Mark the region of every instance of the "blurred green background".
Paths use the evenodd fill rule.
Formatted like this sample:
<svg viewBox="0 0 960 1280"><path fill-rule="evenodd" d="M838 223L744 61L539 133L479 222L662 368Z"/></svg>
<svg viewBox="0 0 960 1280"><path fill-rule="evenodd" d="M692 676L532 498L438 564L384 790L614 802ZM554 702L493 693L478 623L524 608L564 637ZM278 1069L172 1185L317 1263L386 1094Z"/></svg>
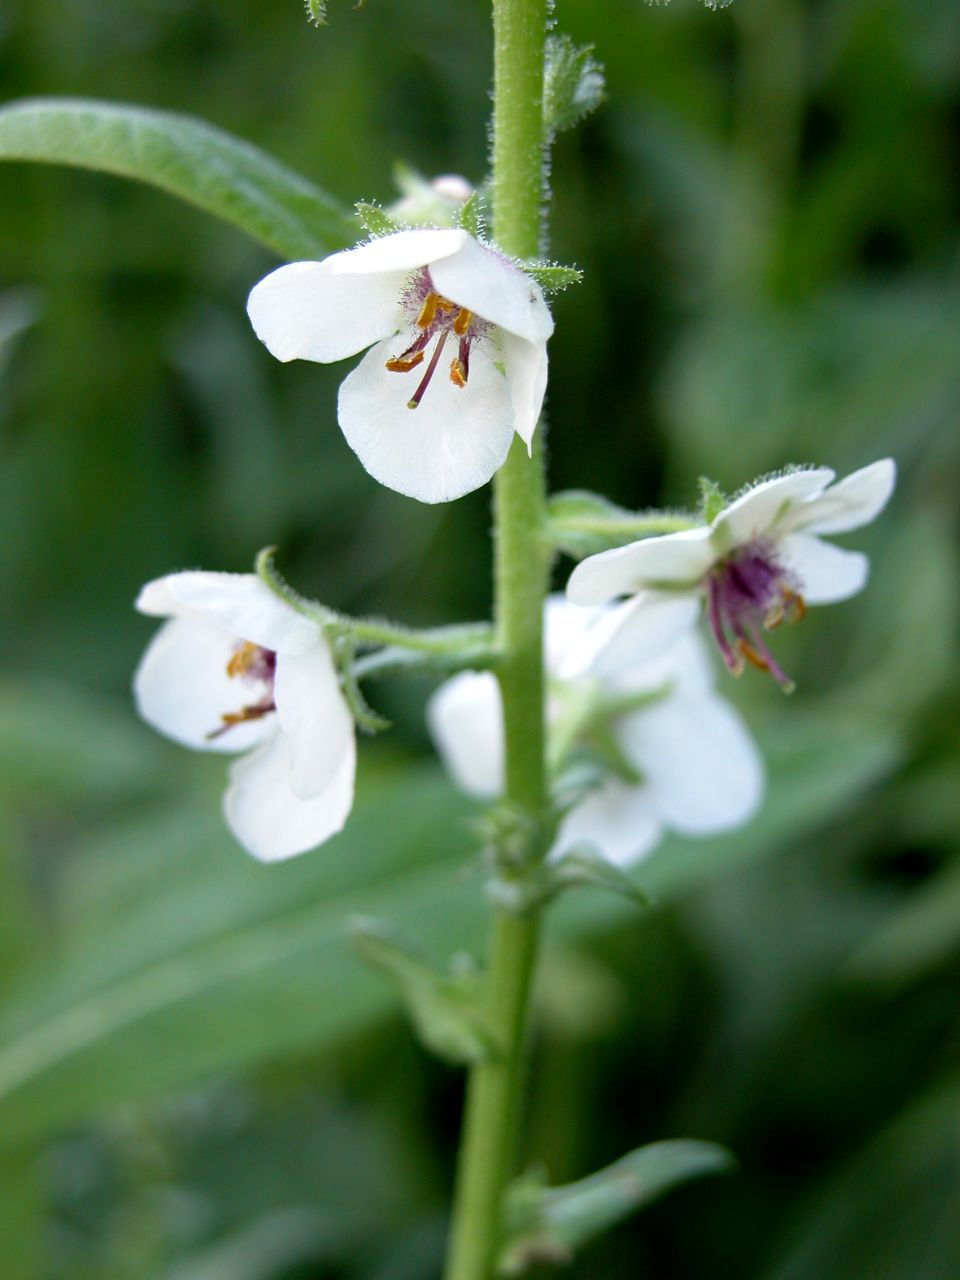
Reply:
<svg viewBox="0 0 960 1280"><path fill-rule="evenodd" d="M648 1140L691 1135L729 1145L741 1163L734 1175L691 1184L583 1252L570 1277L771 1280L949 1280L960 1269L960 899L956 495L960 482L960 27L955 0L739 0L719 13L688 0L653 9L635 0L558 0L557 23L606 63L610 102L554 152L553 254L585 268L585 284L558 297L549 403L552 486L594 488L627 505L691 502L701 472L730 489L786 462L827 462L841 473L891 453L902 469L897 495L882 522L847 541L870 552L874 575L863 598L814 614L777 645L801 692L789 701L755 672L730 687L771 761L770 798L750 829L717 842L667 842L642 872L661 906L643 915L586 893L551 918L538 1010L525 1154L568 1181ZM84 1280L427 1280L438 1275L460 1104L460 1077L418 1050L389 991L348 950L343 922L354 911L391 918L440 959L481 937L466 806L440 779L422 728L425 678L371 688L396 731L363 749L358 810L344 836L293 864L262 869L233 847L218 818L223 761L198 759L155 737L133 717L127 684L152 627L130 607L141 582L181 566L244 570L269 541L295 584L335 606L429 624L485 616L489 598L489 493L428 509L376 487L345 446L333 416L340 368L274 364L251 334L242 308L248 288L276 261L237 232L152 190L94 174L9 164L0 168L0 591L4 660L0 676L0 1182L3 1276ZM333 0L329 28L309 29L295 0L7 1L0 13L0 93L90 95L195 113L261 145L344 201L393 199L393 163L484 177L490 65L487 4L371 0L361 13Z"/></svg>

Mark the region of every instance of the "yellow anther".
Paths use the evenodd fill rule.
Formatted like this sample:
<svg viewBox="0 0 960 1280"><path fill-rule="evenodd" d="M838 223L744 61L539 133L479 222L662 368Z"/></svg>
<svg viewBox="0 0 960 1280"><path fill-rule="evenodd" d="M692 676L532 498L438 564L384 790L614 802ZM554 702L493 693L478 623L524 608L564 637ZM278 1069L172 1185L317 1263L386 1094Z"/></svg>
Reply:
<svg viewBox="0 0 960 1280"><path fill-rule="evenodd" d="M472 321L472 312L465 308L460 308L458 311L453 323L453 331L456 335L461 337L465 335Z"/></svg>
<svg viewBox="0 0 960 1280"><path fill-rule="evenodd" d="M257 659L260 650L258 646L250 642L245 642L233 652L226 666L226 672L230 678L246 675Z"/></svg>
<svg viewBox="0 0 960 1280"><path fill-rule="evenodd" d="M423 302L415 323L418 328L427 329L433 322L436 316L437 310L442 301L439 295L434 291L429 291Z"/></svg>

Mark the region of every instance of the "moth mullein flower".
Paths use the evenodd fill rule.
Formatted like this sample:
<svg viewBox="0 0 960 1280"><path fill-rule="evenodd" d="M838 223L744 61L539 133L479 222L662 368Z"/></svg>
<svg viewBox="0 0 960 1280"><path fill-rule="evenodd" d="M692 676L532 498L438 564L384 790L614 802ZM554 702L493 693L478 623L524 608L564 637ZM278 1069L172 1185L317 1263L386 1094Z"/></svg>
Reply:
<svg viewBox="0 0 960 1280"><path fill-rule="evenodd" d="M574 803L561 822L551 854L556 858L577 845L592 845L615 865L628 866L650 854L666 830L692 836L713 834L740 826L756 811L763 793L764 775L762 760L737 711L715 693L707 648L692 629L665 649L658 624L648 628L642 618L621 629L607 626L614 610L584 610L551 596L546 608L546 658L550 691L547 714L552 746L564 732L565 706L591 696L613 707L608 726L612 744L625 769L609 772ZM428 724L442 759L458 787L479 799L501 795L504 775L502 710L496 679L490 672L461 673L441 685L428 704Z"/></svg>
<svg viewBox="0 0 960 1280"><path fill-rule="evenodd" d="M295 262L276 269L252 289L247 310L257 335L277 359L334 362L371 348L340 386L337 417L347 441L371 476L394 490L428 503L452 500L486 483L503 462L516 432L530 448L545 393L547 370L546 344L554 324L538 284L520 268L461 229L405 229L315 262Z"/></svg>
<svg viewBox="0 0 960 1280"><path fill-rule="evenodd" d="M136 671L133 684L138 713L153 727L181 744L198 750L240 754L232 767L223 805L227 824L240 843L262 862L284 859L317 846L342 828L352 806L356 758L353 718L342 694L329 643L320 628L278 597L254 574L179 572L146 584L135 603L141 613L167 619L148 647Z"/></svg>
<svg viewBox="0 0 960 1280"><path fill-rule="evenodd" d="M884 458L834 484L834 471L824 468L794 471L754 484L724 508L709 525L643 540L589 557L574 569L567 586L568 599L583 606L596 605L623 596L635 597L619 608L631 616L648 613L675 618L680 629L687 624L682 609L705 598L710 629L728 670L739 675L747 662L767 672L786 690L793 687L768 647L765 634L785 621L799 621L808 606L843 601L859 592L866 583L869 565L865 555L830 545L821 536L854 530L872 521L886 505L895 484L895 463Z"/></svg>

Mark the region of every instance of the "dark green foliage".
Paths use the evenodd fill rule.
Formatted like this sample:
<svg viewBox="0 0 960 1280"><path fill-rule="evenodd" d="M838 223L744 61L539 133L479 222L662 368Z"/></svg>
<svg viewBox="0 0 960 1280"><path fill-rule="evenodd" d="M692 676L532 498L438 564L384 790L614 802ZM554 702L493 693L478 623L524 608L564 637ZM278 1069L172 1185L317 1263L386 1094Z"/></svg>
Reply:
<svg viewBox="0 0 960 1280"><path fill-rule="evenodd" d="M230 194L223 223L126 179L22 164L0 165L0 577L5 655L0 702L0 1061L5 1280L341 1276L356 1280L434 1280L439 1266L460 1080L417 1049L391 994L348 950L346 915L373 912L396 923L436 960L478 943L481 925L468 813L422 759L424 681L386 676L371 692L396 729L363 749L357 815L340 840L286 868L260 869L231 844L217 816L224 767L157 740L132 717L126 686L152 626L129 607L144 579L183 566L248 569L259 546L276 542L292 583L337 609L429 625L483 617L488 609L487 495L428 509L378 489L361 470L335 427L336 369L273 364L242 314L247 289L284 254L319 254L358 233L339 219L359 196L388 207L396 156L424 172L484 177L489 83L487 4L379 4L313 38L295 5L175 0L113 5L36 0L0 16L5 95L85 95L202 117L262 150L292 238L262 235ZM956 253L959 30L952 0L734 4L726 11L564 0L562 26L606 66L608 102L553 151L553 256L583 264L584 283L556 297L549 414L553 487L604 493L603 518L693 501L702 473L726 490L791 462L828 462L842 472L892 451L902 479L887 517L848 543L871 553L872 583L856 602L817 610L775 643L800 692L788 703L756 672L732 688L771 761L770 798L754 826L717 842L669 841L637 874L656 907L641 911L600 891L564 895L549 920L525 1157L546 1164L551 1186L570 1184L647 1142L689 1133L734 1151L739 1171L689 1187L593 1243L566 1273L573 1279L951 1280L956 1270L956 988L960 963L956 494L959 488ZM37 155L9 137L34 117L0 112L0 147Z"/></svg>

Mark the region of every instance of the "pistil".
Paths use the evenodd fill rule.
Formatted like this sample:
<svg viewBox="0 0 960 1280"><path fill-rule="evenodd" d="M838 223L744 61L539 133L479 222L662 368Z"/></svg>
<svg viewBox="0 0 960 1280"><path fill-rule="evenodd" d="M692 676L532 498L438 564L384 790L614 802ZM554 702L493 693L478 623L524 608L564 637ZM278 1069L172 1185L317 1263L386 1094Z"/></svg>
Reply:
<svg viewBox="0 0 960 1280"><path fill-rule="evenodd" d="M431 380L438 363L450 330L443 329L429 364L419 385L411 398L407 403L408 409L416 409L419 405L423 395Z"/></svg>

